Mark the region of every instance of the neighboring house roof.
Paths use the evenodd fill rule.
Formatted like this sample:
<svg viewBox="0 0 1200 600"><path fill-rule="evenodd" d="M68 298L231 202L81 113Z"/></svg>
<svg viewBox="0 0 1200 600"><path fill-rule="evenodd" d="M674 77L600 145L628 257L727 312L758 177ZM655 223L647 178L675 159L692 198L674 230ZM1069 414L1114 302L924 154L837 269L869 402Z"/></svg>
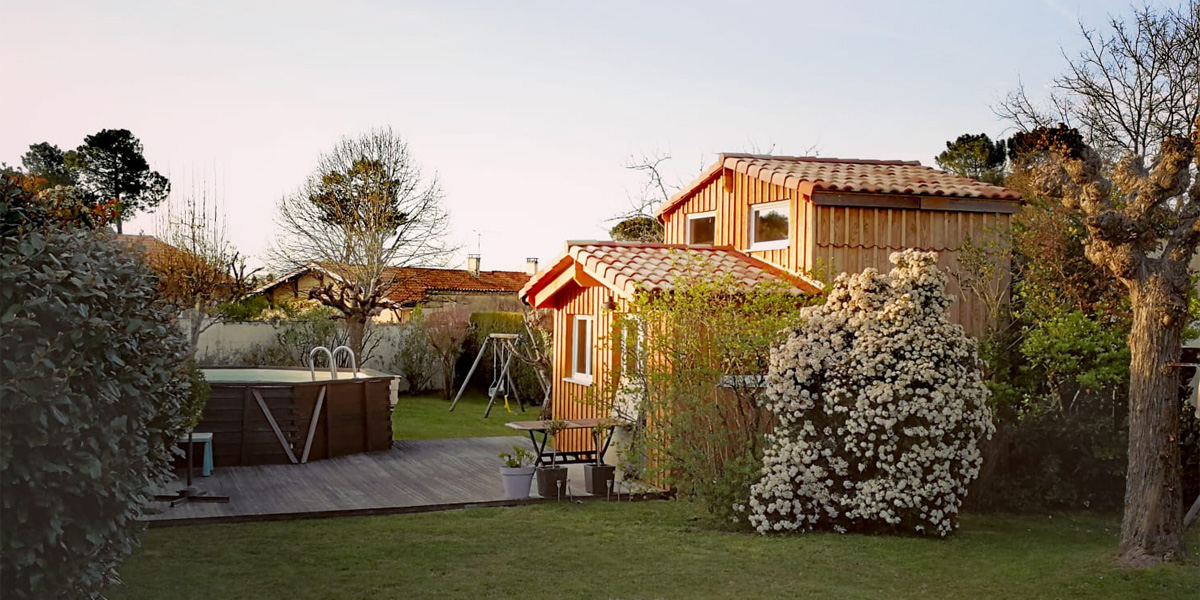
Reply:
<svg viewBox="0 0 1200 600"><path fill-rule="evenodd" d="M143 254L147 264L153 267L175 254L183 251L151 235L140 235L120 234L115 236L117 242L129 249Z"/></svg>
<svg viewBox="0 0 1200 600"><path fill-rule="evenodd" d="M705 270L729 276L748 287L771 281L786 281L798 292L817 292L820 285L734 249L721 247L690 247L685 245L606 241L569 241L564 255L549 268L536 274L520 291L521 299L538 308L570 280L593 285L599 284L611 289L619 298L632 299L639 291L660 292L672 290L679 276L687 271L689 260L702 261Z"/></svg>
<svg viewBox="0 0 1200 600"><path fill-rule="evenodd" d="M525 272L495 271L482 271L476 276L465 270L455 269L421 268L404 267L385 270L384 277L392 279L398 283L388 292L388 299L400 305L409 305L421 302L436 294L453 293L517 293L531 277Z"/></svg>
<svg viewBox="0 0 1200 600"><path fill-rule="evenodd" d="M817 191L850 193L889 194L1020 201L1021 195L1008 189L921 165L919 161L872 160L780 156L725 153L694 181L662 205L655 213L660 218L684 203L696 191L727 169L807 194Z"/></svg>
<svg viewBox="0 0 1200 600"><path fill-rule="evenodd" d="M386 295L387 300L399 307L413 306L442 294L490 294L517 293L530 277L525 272L495 271L482 271L476 276L466 270L417 267L391 267L384 270L381 276L383 280L391 282ZM329 267L316 263L309 263L269 282L252 291L251 295L267 292L285 283L309 273L315 273L342 282L346 281L336 267Z"/></svg>

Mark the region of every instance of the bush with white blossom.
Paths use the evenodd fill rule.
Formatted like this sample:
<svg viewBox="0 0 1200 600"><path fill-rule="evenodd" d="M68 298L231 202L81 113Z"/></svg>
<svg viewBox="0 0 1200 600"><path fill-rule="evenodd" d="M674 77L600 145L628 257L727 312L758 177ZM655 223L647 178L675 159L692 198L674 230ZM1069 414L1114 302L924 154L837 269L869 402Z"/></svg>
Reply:
<svg viewBox="0 0 1200 600"><path fill-rule="evenodd" d="M944 536L957 528L957 515L971 481L978 476L982 461L980 446L994 431L974 341L947 317L952 298L945 293L946 274L936 268L937 253L909 250L891 254L892 271L885 276L873 269L836 278L825 304L804 309L802 324L786 333L786 339L772 351L764 404L776 417L776 426L766 445L761 479L752 488L748 506L737 506L759 532L831 529L836 531L899 532Z"/></svg>

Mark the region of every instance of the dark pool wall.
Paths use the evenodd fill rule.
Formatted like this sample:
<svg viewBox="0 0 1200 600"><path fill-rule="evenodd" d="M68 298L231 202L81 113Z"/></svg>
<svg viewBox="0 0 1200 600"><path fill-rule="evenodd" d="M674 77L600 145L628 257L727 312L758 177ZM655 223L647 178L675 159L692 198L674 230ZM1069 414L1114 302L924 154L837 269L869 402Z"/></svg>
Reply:
<svg viewBox="0 0 1200 600"><path fill-rule="evenodd" d="M389 378L366 378L350 380L283 384L251 383L215 383L211 385L211 394L196 432L213 432L214 463L218 466L285 464L292 462L256 398L255 391L260 395L296 460L302 460L318 397L322 389L327 390L308 453L308 461L358 453L386 450L391 447L392 435Z"/></svg>

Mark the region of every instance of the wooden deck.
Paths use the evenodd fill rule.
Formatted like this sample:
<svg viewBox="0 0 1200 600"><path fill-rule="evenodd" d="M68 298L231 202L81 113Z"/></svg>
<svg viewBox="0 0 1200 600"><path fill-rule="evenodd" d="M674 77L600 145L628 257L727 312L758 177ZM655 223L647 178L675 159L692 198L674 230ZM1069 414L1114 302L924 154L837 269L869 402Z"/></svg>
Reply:
<svg viewBox="0 0 1200 600"><path fill-rule="evenodd" d="M145 518L151 526L413 512L484 506L503 506L546 501L537 498L535 481L532 500L505 501L499 471L498 453L511 450L513 444L529 447L528 439L512 436L398 441L388 451L346 456L296 465L288 464L215 468L212 477L195 477L194 485L201 490L230 497L230 503L184 503L171 509L165 502L153 502ZM577 500L585 495L582 466L571 466L569 473L571 491ZM165 492L180 487L173 483Z"/></svg>

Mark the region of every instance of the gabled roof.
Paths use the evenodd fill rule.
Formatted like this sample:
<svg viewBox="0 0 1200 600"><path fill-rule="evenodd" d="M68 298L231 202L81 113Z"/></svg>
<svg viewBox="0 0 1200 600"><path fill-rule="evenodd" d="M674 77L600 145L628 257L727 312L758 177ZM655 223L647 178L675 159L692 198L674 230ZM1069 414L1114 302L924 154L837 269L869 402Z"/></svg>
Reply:
<svg viewBox="0 0 1200 600"><path fill-rule="evenodd" d="M731 276L748 288L769 281L783 281L789 283L797 293L811 293L819 290L819 285L780 268L731 248L717 247L690 247L686 245L607 241L568 241L565 254L550 267L536 274L520 291L521 298L532 306L540 307L570 280L586 285L604 285L620 298L633 299L638 292L662 292L674 289L674 282L689 268L690 261L701 261L705 269L715 273Z"/></svg>
<svg viewBox="0 0 1200 600"><path fill-rule="evenodd" d="M439 294L468 293L484 294L489 293L517 293L531 276L523 272L497 271L481 271L477 277L466 270L420 267L390 267L383 270L381 277L390 287L386 295L387 300L399 307L412 306L428 300ZM282 284L309 273L316 273L344 283L344 279L337 266L329 266L314 262L295 269L263 285L251 292L252 295L266 292Z"/></svg>
<svg viewBox="0 0 1200 600"><path fill-rule="evenodd" d="M1020 194L1008 189L921 165L918 161L845 159L830 158L779 156L728 153L723 155L698 178L661 206L655 213L660 219L686 201L691 195L727 169L807 194L817 191L853 193L887 194L1020 201Z"/></svg>

